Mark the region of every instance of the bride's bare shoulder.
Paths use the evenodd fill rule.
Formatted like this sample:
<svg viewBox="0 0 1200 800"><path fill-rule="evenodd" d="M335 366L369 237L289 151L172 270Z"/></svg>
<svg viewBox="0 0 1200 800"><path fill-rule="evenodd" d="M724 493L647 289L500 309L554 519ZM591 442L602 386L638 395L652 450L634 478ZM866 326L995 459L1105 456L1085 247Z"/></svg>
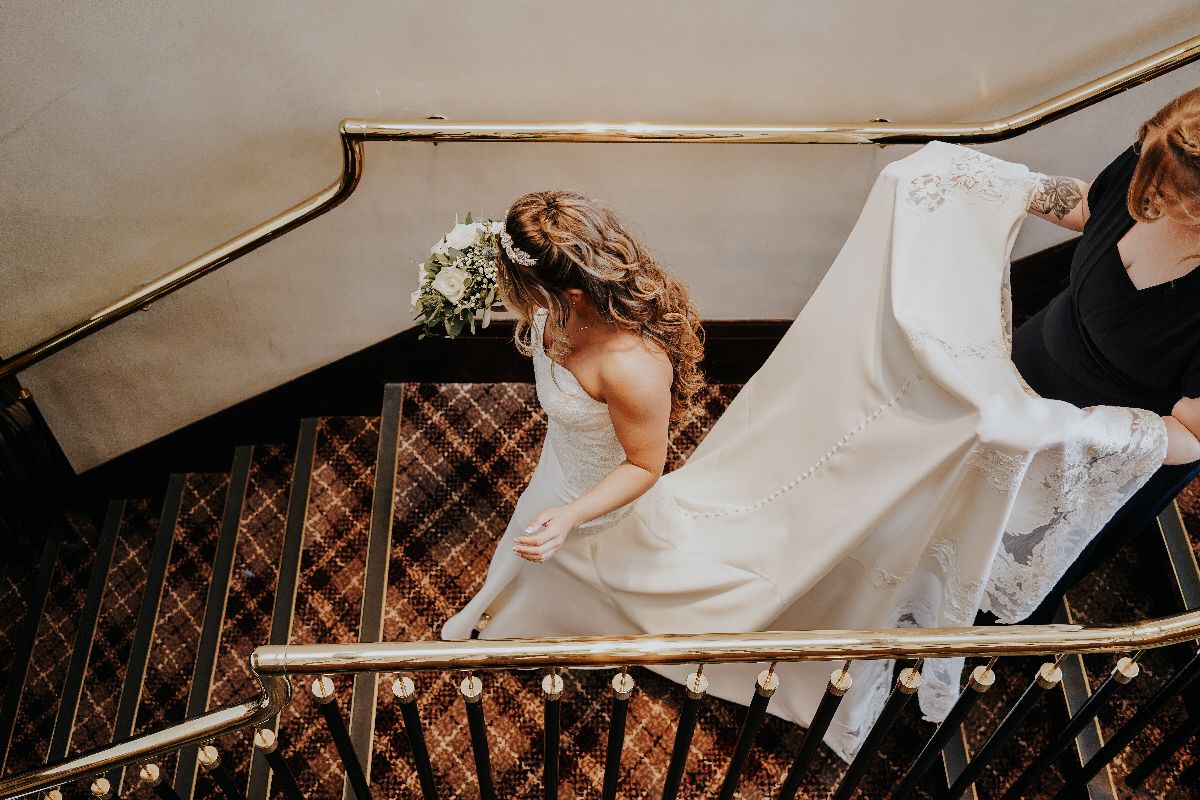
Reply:
<svg viewBox="0 0 1200 800"><path fill-rule="evenodd" d="M600 375L606 394L613 392L629 396L636 396L640 394L657 395L665 392L668 397L674 374L669 356L660 346L632 332L620 334L606 343L599 363Z"/></svg>

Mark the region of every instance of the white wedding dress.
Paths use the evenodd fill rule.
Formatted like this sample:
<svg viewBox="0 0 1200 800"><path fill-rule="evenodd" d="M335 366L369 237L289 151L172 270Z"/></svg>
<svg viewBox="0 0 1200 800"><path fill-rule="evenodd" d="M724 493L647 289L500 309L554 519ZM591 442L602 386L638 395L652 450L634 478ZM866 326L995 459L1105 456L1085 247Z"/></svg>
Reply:
<svg viewBox="0 0 1200 800"><path fill-rule="evenodd" d="M465 639L483 611L491 615L485 638L971 625L979 608L1013 623L1032 611L1091 537L1163 461L1167 441L1162 419L1149 411L1111 407L1083 409L1035 396L1012 365L1007 258L1036 180L1029 170L962 147L935 142L884 169L839 257L771 357L742 390L687 463L633 504L572 533L551 562L533 565L512 554L512 541L538 511L580 496L624 457L603 404L586 395L568 371L535 352L537 391L551 421L539 465L494 556L484 588L443 630L444 638ZM844 759L854 755L890 690L891 661L859 661L851 669L854 682L824 740ZM781 683L768 711L803 725L809 724L833 666L827 662L780 664ZM944 717L958 691L962 659L926 661L919 701L929 719ZM711 694L746 704L761 664L707 667ZM655 670L681 682L692 667L661 667Z"/></svg>

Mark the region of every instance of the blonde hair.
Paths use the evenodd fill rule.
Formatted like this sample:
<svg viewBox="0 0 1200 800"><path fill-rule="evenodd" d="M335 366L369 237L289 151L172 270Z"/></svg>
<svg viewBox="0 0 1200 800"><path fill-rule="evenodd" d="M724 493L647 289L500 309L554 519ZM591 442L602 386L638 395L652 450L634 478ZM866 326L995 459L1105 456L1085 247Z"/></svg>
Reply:
<svg viewBox="0 0 1200 800"><path fill-rule="evenodd" d="M580 289L605 321L632 332L659 346L669 358L673 368L671 418L674 423L687 417L704 382L699 363L704 353L700 318L685 285L659 265L642 242L628 232L614 212L594 200L571 191L555 190L526 194L516 200L508 211L504 225L515 246L537 261L531 265L516 264L501 250L501 290L506 306L518 316L515 338L517 348L527 355L533 352L533 316L540 307L548 310L545 327L551 342L547 355L558 361L571 350L564 329L570 310L566 289Z"/></svg>
<svg viewBox="0 0 1200 800"><path fill-rule="evenodd" d="M1170 101L1140 127L1138 134L1139 159L1132 176L1127 197L1128 211L1137 221L1149 222L1165 215L1190 224L1200 224L1200 86Z"/></svg>

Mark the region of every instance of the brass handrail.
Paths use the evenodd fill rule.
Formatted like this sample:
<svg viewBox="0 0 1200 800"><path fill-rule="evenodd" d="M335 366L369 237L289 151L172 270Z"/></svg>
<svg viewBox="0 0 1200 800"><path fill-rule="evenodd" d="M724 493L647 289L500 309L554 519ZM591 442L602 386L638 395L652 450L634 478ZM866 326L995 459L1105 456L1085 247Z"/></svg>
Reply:
<svg viewBox="0 0 1200 800"><path fill-rule="evenodd" d="M984 143L1008 139L1075 112L1194 61L1200 58L1200 36L1193 37L1019 112L987 122L963 123L918 122L894 123L887 121L748 125L644 123L530 122L480 122L343 120L339 129L344 156L342 173L335 182L313 196L96 311L71 326L0 363L0 379L12 375L219 268L323 214L343 202L357 187L363 168L363 143L369 141L473 142L675 143L776 144L921 144L936 140L964 143Z"/></svg>
<svg viewBox="0 0 1200 800"><path fill-rule="evenodd" d="M901 658L922 658L1125 652L1166 646L1200 638L1200 609L1177 615L1120 626L1098 627L1068 625L950 628L907 628L852 631L766 632L718 634L684 634L569 638L261 646L255 649L249 662L264 691L260 697L177 723L163 730L138 736L0 781L0 798L13 798L120 767L144 762L155 756L218 737L274 717L290 698L289 675L298 675L575 666L625 666L636 665Z"/></svg>

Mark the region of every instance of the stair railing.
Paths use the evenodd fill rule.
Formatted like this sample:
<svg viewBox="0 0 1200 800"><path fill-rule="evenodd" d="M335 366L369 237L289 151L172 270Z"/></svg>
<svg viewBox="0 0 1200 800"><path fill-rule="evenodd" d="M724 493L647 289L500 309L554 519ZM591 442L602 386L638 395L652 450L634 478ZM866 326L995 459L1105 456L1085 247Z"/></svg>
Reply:
<svg viewBox="0 0 1200 800"><path fill-rule="evenodd" d="M898 659L917 659L917 664L902 671L890 704L900 706L920 685L919 660L928 658L1045 655L1057 657L1040 670L1037 684L1044 689L1056 684L1057 665L1066 655L1110 652L1135 654L1119 661L1111 679L1096 690L1088 706L1072 717L1071 724L1089 723L1102 702L1137 673L1136 660L1144 650L1200 639L1200 609L1181 614L1127 625L1104 627L1072 625L948 628L911 628L847 631L771 632L528 639L260 646L253 651L249 666L263 688L260 696L0 781L0 798L14 798L81 779L94 779L115 768L145 764L155 757L211 741L232 732L268 721L291 700L290 677L389 672L401 673L394 691L400 703L413 703L414 693L409 673L439 670L466 672L462 691L470 712L473 703L482 723L481 684L474 672L510 668L546 668L552 670L543 683L549 703L562 693L557 670L563 667L621 667L613 682L614 706L634 689L629 666L654 665ZM780 683L772 668L760 674L753 701L763 709ZM964 693L985 691L992 662L974 671ZM701 697L707 684L697 670L686 686L689 699ZM834 670L827 693L835 698L832 707L849 686ZM852 764L837 795L848 797L854 792L849 777L862 777ZM428 770L428 755L421 764L423 741L415 746L418 770ZM269 741L255 745L274 751L276 744L272 731ZM319 695L329 697L330 687L319 680ZM869 759L872 745L869 739L859 758ZM820 739L816 719L808 737ZM731 792L740 776L726 777ZM474 744L486 754L487 738ZM488 760L477 755L476 764L481 768ZM804 770L799 754L794 769Z"/></svg>
<svg viewBox="0 0 1200 800"><path fill-rule="evenodd" d="M370 141L413 142L523 142L725 144L922 144L935 140L972 144L1002 141L1030 131L1200 59L1200 36L1195 36L1016 113L989 121L956 123L926 121L896 123L880 118L865 122L829 122L751 125L705 124L550 122L483 122L453 123L442 120L396 121L346 119L338 126L343 155L342 173L326 188L277 215L185 263L170 272L99 309L83 319L0 363L0 379L9 376L88 336L337 207L356 190L363 171L363 143Z"/></svg>

